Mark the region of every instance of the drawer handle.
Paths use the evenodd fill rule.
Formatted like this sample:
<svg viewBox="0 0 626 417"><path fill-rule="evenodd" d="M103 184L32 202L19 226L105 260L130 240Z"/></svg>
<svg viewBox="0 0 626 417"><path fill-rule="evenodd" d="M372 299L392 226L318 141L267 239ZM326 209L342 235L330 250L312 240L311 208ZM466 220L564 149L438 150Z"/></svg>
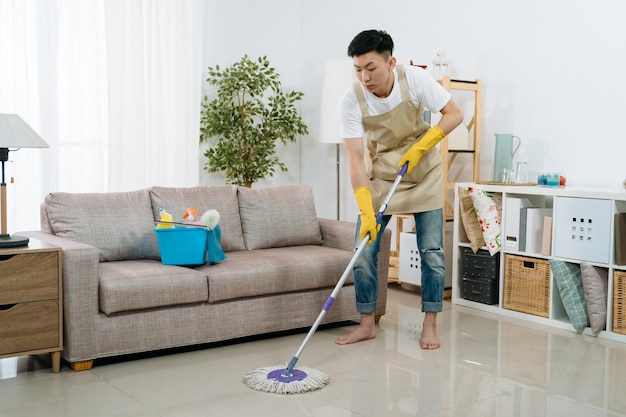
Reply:
<svg viewBox="0 0 626 417"><path fill-rule="evenodd" d="M0 311L10 310L11 309L17 305L18 304L6 304L4 305L0 305Z"/></svg>
<svg viewBox="0 0 626 417"><path fill-rule="evenodd" d="M0 255L0 262L9 260L10 259L16 255L14 254L10 254L12 255Z"/></svg>
<svg viewBox="0 0 626 417"><path fill-rule="evenodd" d="M523 261L523 267L529 269L534 269L535 267L535 262L531 261Z"/></svg>

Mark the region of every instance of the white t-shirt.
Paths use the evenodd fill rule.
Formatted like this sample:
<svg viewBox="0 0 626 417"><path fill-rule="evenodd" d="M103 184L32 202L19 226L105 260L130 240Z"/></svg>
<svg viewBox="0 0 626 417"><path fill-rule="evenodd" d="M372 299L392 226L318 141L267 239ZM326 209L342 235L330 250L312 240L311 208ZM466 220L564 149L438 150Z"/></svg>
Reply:
<svg viewBox="0 0 626 417"><path fill-rule="evenodd" d="M439 83L422 68L414 66L405 66L405 72L411 100L419 107L421 105L433 112L438 112L449 102L451 95ZM340 122L340 138L357 138L365 136L363 128L361 110L354 90L351 85L339 100L338 107ZM385 98L380 98L376 96L361 85L360 86L364 93L370 115L378 115L389 111L401 103L402 99L400 87L397 81L398 79L397 71L394 67L394 84L390 95Z"/></svg>

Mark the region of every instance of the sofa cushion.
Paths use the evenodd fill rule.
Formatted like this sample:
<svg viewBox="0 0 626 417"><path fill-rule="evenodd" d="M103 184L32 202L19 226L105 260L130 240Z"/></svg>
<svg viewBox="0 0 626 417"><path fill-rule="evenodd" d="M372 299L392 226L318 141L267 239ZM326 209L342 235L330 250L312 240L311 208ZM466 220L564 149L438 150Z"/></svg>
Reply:
<svg viewBox="0 0 626 417"><path fill-rule="evenodd" d="M40 224L41 230L50 234L54 234L50 220L48 216L47 210L45 202L40 203Z"/></svg>
<svg viewBox="0 0 626 417"><path fill-rule="evenodd" d="M321 246L295 246L291 247L267 249L249 251L231 252L226 260L219 264L197 268L208 275L209 287L209 299L211 303L239 298L251 297L329 287L334 287L339 280L353 255L353 251L347 251ZM354 282L351 273L345 284Z"/></svg>
<svg viewBox="0 0 626 417"><path fill-rule="evenodd" d="M580 265L582 280L583 290L587 307L590 325L593 334L597 336L600 332L606 328L607 314L608 284L608 269L603 267L595 266L587 262L582 261Z"/></svg>
<svg viewBox="0 0 626 417"><path fill-rule="evenodd" d="M158 208L162 207L172 215L175 221L183 221L182 216L188 207L195 207L201 215L207 210L216 209L220 214L221 243L224 251L232 251L245 250L245 246L241 226L237 196L237 187L233 185L217 186L175 187L160 187L156 186L149 189L154 217L158 219Z"/></svg>
<svg viewBox="0 0 626 417"><path fill-rule="evenodd" d="M100 310L107 315L118 312L203 302L207 302L208 296L207 277L204 273L188 268L162 265L160 261L140 260L108 262L100 264L99 283L99 300Z"/></svg>
<svg viewBox="0 0 626 417"><path fill-rule="evenodd" d="M132 259L159 259L159 250L154 230L154 221L150 199L146 189L137 191L101 193L50 193L45 198L46 209L52 231L59 236L91 245L100 249L100 261L110 261Z"/></svg>
<svg viewBox="0 0 626 417"><path fill-rule="evenodd" d="M486 246L492 256L499 252L501 247L501 230L502 208L502 196L495 193L487 192L475 187L469 187L468 191L470 195L476 211L476 215L481 228Z"/></svg>
<svg viewBox="0 0 626 417"><path fill-rule="evenodd" d="M303 245L322 245L321 229L317 217L312 189L311 185L298 185L296 186L282 186L256 189L239 187L239 204L242 228L246 248L250 250Z"/></svg>
<svg viewBox="0 0 626 417"><path fill-rule="evenodd" d="M478 220L472 199L467 188L459 187L458 190L460 215L465 232L470 243L470 247L474 253L477 253L480 248L486 245L482 232L480 223Z"/></svg>
<svg viewBox="0 0 626 417"><path fill-rule="evenodd" d="M550 259L549 263L554 277L566 312L573 326L577 333L581 333L589 324L589 319L586 302L584 294L581 271L578 264L568 262L558 259Z"/></svg>

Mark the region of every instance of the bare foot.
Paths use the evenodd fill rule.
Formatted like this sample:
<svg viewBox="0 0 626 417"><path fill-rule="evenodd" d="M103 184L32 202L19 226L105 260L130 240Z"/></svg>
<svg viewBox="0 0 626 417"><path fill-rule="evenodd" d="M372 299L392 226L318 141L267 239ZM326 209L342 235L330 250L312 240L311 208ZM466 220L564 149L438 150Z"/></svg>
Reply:
<svg viewBox="0 0 626 417"><path fill-rule="evenodd" d="M361 321L358 327L354 330L345 336L341 336L337 339L335 343L339 345L343 345L355 343L365 340L372 339L376 337L375 321L375 317L374 312L370 314L361 314Z"/></svg>
<svg viewBox="0 0 626 417"><path fill-rule="evenodd" d="M440 348L440 342L436 334L436 317L437 313L433 312L427 312L424 319L421 337L421 348L430 350Z"/></svg>

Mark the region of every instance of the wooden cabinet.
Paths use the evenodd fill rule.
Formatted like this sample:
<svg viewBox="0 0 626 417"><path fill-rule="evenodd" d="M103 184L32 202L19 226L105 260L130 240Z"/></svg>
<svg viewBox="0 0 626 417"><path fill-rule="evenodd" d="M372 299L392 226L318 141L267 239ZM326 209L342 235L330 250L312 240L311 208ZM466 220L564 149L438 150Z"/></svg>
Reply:
<svg viewBox="0 0 626 417"><path fill-rule="evenodd" d="M61 248L44 243L35 239L30 239L29 245L15 248L0 249L0 358L47 353L51 353L53 372L60 372L60 360L62 348L62 304L61 271L62 253Z"/></svg>
<svg viewBox="0 0 626 417"><path fill-rule="evenodd" d="M465 129L468 135L466 147L462 149L450 144L448 136L442 141L439 148L442 160L443 191L443 206L444 226L443 235L446 254L446 265L451 263L448 253L449 244L448 240L449 230L448 224L454 219L454 188L460 174L451 169L453 166L463 172L463 164L471 163L471 178L466 178L462 181L479 181L480 173L480 158L482 127L482 83L481 79L473 80L453 80L448 75L437 80L446 90L451 92L454 98L464 111L468 122L459 128ZM400 237L404 220L412 218L412 216L396 215L395 242L395 251L391 252L389 274L389 281L403 283L400 273ZM438 116L426 110L424 119L433 126L439 120ZM444 297L449 298L452 293L449 285L451 273L447 272Z"/></svg>
<svg viewBox="0 0 626 417"><path fill-rule="evenodd" d="M454 216L453 201L455 182L458 182L451 171L454 163L460 155L466 154L471 157L471 181L476 182L480 180L480 158L482 127L482 83L481 79L473 80L452 80L448 75L438 80L446 90L451 92L455 100L463 109L466 116L469 120L466 126L459 127L468 130L468 145L462 149L457 148L449 143L450 134L441 144L440 149L442 161L444 204L444 217L446 221L452 220ZM469 92L470 96L471 110L466 110L463 102L466 97L455 97L462 92ZM462 158L466 163L468 158Z"/></svg>
<svg viewBox="0 0 626 417"><path fill-rule="evenodd" d="M394 231L395 237L395 248L391 251L390 256L390 264L388 276L388 281L398 283L402 283L400 275L400 248L401 234L403 231L404 225L404 221L414 218L412 215L394 215L390 222L391 223L395 217L395 227Z"/></svg>

